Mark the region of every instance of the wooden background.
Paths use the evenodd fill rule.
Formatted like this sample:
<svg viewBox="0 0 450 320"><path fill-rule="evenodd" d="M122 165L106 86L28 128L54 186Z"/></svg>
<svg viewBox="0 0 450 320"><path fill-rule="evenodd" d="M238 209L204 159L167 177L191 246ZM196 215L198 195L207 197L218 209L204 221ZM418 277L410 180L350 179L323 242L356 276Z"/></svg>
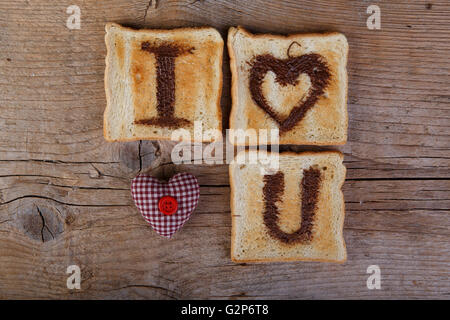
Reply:
<svg viewBox="0 0 450 320"><path fill-rule="evenodd" d="M450 82L450 3L446 0L412 1L312 1L182 1L160 0L157 4L140 0L126 1L65 0L56 2L40 0L1 0L0 8L0 298L54 298L58 299L105 298L147 298L170 299L197 298L432 298L449 299L450 235L450 95L448 86ZM230 216L227 166L192 166L174 167L166 162L171 144L158 142L106 143L102 136L102 114L105 106L104 75L104 25L109 20L130 26L163 28L208 25L218 28L225 39L229 26L241 25L255 32L285 33L328 30L344 32L349 42L349 142L343 148L348 174L344 189L346 204L345 236L349 261L342 265L316 263L234 264L230 261ZM197 175L202 186L199 206L192 218L171 242L164 240L148 227L133 204L129 191L130 179L140 172L150 171L167 178L172 172L187 170ZM230 73L225 53L222 107L226 126L230 107ZM66 268L73 264L80 265L82 272L81 290L68 290ZM81 30L68 30L66 8L73 3L81 7ZM381 30L368 30L366 9L372 3L381 7ZM382 277L381 290L367 290L368 265L379 265Z"/></svg>

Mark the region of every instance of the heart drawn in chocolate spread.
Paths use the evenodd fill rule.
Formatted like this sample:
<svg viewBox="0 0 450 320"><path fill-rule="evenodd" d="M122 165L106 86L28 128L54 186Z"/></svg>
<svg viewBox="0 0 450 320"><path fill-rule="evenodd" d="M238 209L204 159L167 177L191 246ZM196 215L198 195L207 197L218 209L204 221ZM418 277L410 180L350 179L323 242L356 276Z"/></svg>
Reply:
<svg viewBox="0 0 450 320"><path fill-rule="evenodd" d="M286 59L279 59L269 54L260 55L256 56L251 64L250 77L250 90L252 98L256 104L278 123L281 132L285 132L291 130L297 123L303 119L307 111L312 108L323 93L329 82L331 76L328 66L321 55L315 53L311 53L296 57L290 57ZM275 81L282 86L293 85L297 85L299 76L304 73L309 76L311 82L311 86L305 99L300 99L298 103L294 105L288 116L283 118L268 102L263 93L262 88L263 80L268 71L272 71L275 75Z"/></svg>

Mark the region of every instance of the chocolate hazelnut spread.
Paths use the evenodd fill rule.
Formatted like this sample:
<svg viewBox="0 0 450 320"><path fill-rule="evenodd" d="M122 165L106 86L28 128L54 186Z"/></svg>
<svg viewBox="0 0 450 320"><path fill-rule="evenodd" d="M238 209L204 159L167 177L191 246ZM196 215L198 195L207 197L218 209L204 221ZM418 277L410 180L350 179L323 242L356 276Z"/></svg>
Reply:
<svg viewBox="0 0 450 320"><path fill-rule="evenodd" d="M281 201L281 197L284 191L284 173L278 172L272 175L265 175L263 179L265 184L263 188L263 192L265 205L264 216L264 223L268 229L270 235L286 244L295 243L307 243L311 241L313 236L312 231L314 223L314 219L318 198L321 179L321 175L320 170L311 167L304 171L304 175L301 182L301 197L302 201L301 210L301 225L299 229L291 233L287 233L281 230L278 224L278 217L279 211L276 202Z"/></svg>
<svg viewBox="0 0 450 320"><path fill-rule="evenodd" d="M180 46L177 46L173 44L163 44L156 46L153 45L149 42L146 41L141 44L141 49L155 55L156 61L157 87L157 108L158 116L155 118L144 119L135 121L135 124L150 125L158 125L164 127L178 127L190 124L190 121L182 118L178 118L174 116L175 96L175 58L187 52L192 53L193 48L186 49Z"/></svg>
<svg viewBox="0 0 450 320"><path fill-rule="evenodd" d="M296 57L290 57L286 59L279 59L269 54L265 54L256 56L251 64L249 80L249 87L253 101L274 119L279 125L281 133L291 130L306 114L308 110L312 108L323 93L329 83L331 75L327 64L322 56L316 53L312 53ZM303 101L299 101L293 108L288 117L283 119L269 104L262 92L262 83L265 76L268 71L274 72L276 77L276 82L283 86L297 84L299 75L303 73L307 74L310 78L311 84L307 98Z"/></svg>

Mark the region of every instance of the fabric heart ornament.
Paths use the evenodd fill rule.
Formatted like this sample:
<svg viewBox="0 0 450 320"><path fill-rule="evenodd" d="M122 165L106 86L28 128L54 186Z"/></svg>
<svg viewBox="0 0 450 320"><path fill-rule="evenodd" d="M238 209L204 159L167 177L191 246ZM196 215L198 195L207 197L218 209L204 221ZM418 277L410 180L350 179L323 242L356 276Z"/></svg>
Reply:
<svg viewBox="0 0 450 320"><path fill-rule="evenodd" d="M331 75L329 68L324 59L320 54L312 53L296 57L290 57L287 59L278 59L271 55L267 54L256 56L251 65L249 80L249 85L251 94L253 101L273 119L278 123L281 132L285 132L291 130L297 123L303 119L309 109L313 108L329 83ZM305 74L310 77L311 87L305 99L300 99L290 112L287 118L283 118L268 102L262 91L262 83L265 76L271 70L276 76L275 81L284 86L290 85L295 86L298 82L299 75Z"/></svg>
<svg viewBox="0 0 450 320"><path fill-rule="evenodd" d="M200 191L199 185L196 177L188 173L179 173L172 177L168 183L162 182L152 176L146 175L140 175L134 178L131 185L132 196L136 205L144 218L158 234L167 238L171 238L175 232L179 230L190 217L198 203Z"/></svg>

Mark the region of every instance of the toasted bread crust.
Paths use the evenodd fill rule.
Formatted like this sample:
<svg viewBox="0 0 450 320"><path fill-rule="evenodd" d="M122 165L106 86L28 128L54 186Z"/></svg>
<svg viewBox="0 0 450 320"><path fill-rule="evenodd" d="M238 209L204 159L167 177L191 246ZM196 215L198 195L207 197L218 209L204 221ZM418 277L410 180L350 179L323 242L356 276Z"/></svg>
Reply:
<svg viewBox="0 0 450 320"><path fill-rule="evenodd" d="M342 264L347 261L347 253L346 244L343 236L343 232L345 217L345 203L342 189L345 179L342 179L338 187L340 194L341 202L343 211L341 224L339 225L340 241L342 242L344 253L344 258L339 260L334 259L299 257L288 257L266 258L255 259L243 258L238 258L234 255L236 247L236 230L237 226L235 200L234 195L236 194L237 188L236 184L235 184L233 172L234 168L231 164L229 167L230 195L230 201L232 225L230 252L231 260L236 263L254 263L277 262L308 261L321 262L325 262ZM290 151L278 153L281 156L286 155L302 157L305 156L323 156L338 155L342 163L344 157L341 152L332 150L318 152L306 151L297 153ZM343 174L345 178L346 169L343 165ZM241 152L249 152L248 150ZM270 154L272 152L266 151Z"/></svg>

